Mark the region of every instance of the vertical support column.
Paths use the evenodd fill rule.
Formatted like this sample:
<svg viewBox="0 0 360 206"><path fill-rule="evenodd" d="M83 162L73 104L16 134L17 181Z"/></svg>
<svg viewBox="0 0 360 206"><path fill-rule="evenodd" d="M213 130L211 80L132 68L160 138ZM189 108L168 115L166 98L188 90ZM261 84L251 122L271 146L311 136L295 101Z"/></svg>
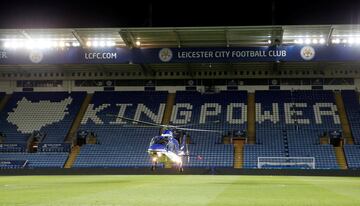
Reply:
<svg viewBox="0 0 360 206"><path fill-rule="evenodd" d="M162 124L169 124L170 122L172 111L173 105L175 104L175 100L176 94L174 93L169 93L167 97L167 103L166 103L164 115L162 120Z"/></svg>
<svg viewBox="0 0 360 206"><path fill-rule="evenodd" d="M248 108L247 115L247 131L248 143L251 144L255 144L256 140L255 127L256 123L255 104L255 93L248 93L248 97L247 108Z"/></svg>

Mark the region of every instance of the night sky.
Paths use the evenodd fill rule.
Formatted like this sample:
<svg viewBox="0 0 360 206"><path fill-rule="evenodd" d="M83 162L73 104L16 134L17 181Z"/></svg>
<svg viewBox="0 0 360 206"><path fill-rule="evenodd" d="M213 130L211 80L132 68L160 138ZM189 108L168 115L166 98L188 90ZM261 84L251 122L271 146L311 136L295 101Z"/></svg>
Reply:
<svg viewBox="0 0 360 206"><path fill-rule="evenodd" d="M162 27L167 26L171 27L186 26L232 26L255 25L286 25L309 24L356 24L360 23L360 1L309 1L305 0L301 1L290 0L286 1L239 1L239 4L216 0L217 3L196 3L184 1L166 1L154 3L143 3L139 1L128 1L132 3L119 0L115 2L99 0L95 1L82 1L82 2L54 0L42 1L22 1L10 0L6 1L2 0L0 8L0 28L51 28L74 27Z"/></svg>

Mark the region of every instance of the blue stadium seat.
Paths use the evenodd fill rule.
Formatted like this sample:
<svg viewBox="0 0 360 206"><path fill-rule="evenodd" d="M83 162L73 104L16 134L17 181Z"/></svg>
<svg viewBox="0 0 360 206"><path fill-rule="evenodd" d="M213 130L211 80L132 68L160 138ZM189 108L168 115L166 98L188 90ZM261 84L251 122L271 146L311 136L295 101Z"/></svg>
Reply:
<svg viewBox="0 0 360 206"><path fill-rule="evenodd" d="M360 145L345 145L344 148L344 150L349 169L360 169Z"/></svg>
<svg viewBox="0 0 360 206"><path fill-rule="evenodd" d="M74 167L105 167L109 168L114 167L150 167L151 163L147 151L151 138L159 133L159 128L145 127L118 119L110 115L118 115L121 106L118 104L126 105L124 117L135 118L137 108L141 108L150 111L154 114L150 114L151 118L143 113L140 113L139 120L153 122L161 123L162 117L157 116L160 107L164 109L166 104L167 96L167 92L95 92L93 98L83 119L80 129L94 132L97 136L99 144L82 146L79 154L73 166Z"/></svg>
<svg viewBox="0 0 360 206"><path fill-rule="evenodd" d="M44 152L40 152L38 153L0 153L0 160L28 160L28 168L63 168L64 165L68 157L68 153L63 153L65 152L59 153L54 152L48 153Z"/></svg>
<svg viewBox="0 0 360 206"><path fill-rule="evenodd" d="M176 104L181 105L188 103L192 106L192 113L191 117L187 122L183 122L183 124L191 124L190 128L206 129L223 131L246 130L247 126L246 121L247 117L246 114L247 110L246 106L247 102L247 92L241 91L222 91L218 93L210 94L202 93L191 91L180 91L176 93ZM234 150L233 145L225 145L221 144L221 134L217 133L201 132L189 132L193 144L188 147L191 155L189 162L185 162L183 166L190 167L233 167ZM204 112L205 108L209 111L209 116ZM231 115L234 120L228 120L229 116ZM173 118L172 124L176 124L174 117ZM230 108L231 105L235 105L233 109ZM207 107L204 106L206 103Z"/></svg>
<svg viewBox="0 0 360 206"><path fill-rule="evenodd" d="M258 157L315 157L315 162L316 168L329 169L338 168L333 147L330 145L319 145L319 138L324 132L341 129L340 122L336 107L334 95L332 91L256 91L255 95L256 103L256 145L245 145L244 154L244 168L257 168Z"/></svg>
<svg viewBox="0 0 360 206"><path fill-rule="evenodd" d="M86 92L74 92L70 93L64 92L14 92L12 95L6 106L0 115L0 129L6 136L6 143L25 143L32 132L37 130L47 134L43 142L48 143L59 143L63 142L68 131L79 110L84 98L85 98Z"/></svg>
<svg viewBox="0 0 360 206"><path fill-rule="evenodd" d="M343 92L342 90L342 95L348 119L353 137L356 144L360 144L360 123L359 125L360 119L360 110L359 97L356 91L352 90L344 90Z"/></svg>
<svg viewBox="0 0 360 206"><path fill-rule="evenodd" d="M159 133L159 128L135 127L130 123L118 123L114 117L106 114L118 114L120 107L124 108L127 103L124 115L125 117L134 118L138 107L141 104L155 114L139 115L139 120L161 123L162 117L157 119L160 106L165 106L167 97L167 92L96 92L85 116L82 122L81 129L91 131L96 134L100 144L96 145L86 145L82 147L79 155L75 162L74 167L150 167L151 163L148 154L146 152L151 138ZM223 92L215 94L202 94L198 92L177 92L175 104L189 103L191 106L192 114L190 119L182 124L196 124L191 127L196 128L219 130L229 130L236 129L241 130L246 128L246 122L240 124L227 122L227 108L229 103L246 103L246 92ZM219 144L221 141L221 134L217 133L199 132L190 132L193 144L189 145L189 149L191 154L190 161L184 163L184 167L233 167L233 146ZM201 106L206 103L213 104L215 103L220 110L219 114L206 116L203 124L198 124L201 118ZM239 120L241 113L237 112L235 104L233 118ZM216 120L221 120L220 123L212 124ZM173 117L173 120L180 119L177 117ZM177 122L171 122L173 125Z"/></svg>

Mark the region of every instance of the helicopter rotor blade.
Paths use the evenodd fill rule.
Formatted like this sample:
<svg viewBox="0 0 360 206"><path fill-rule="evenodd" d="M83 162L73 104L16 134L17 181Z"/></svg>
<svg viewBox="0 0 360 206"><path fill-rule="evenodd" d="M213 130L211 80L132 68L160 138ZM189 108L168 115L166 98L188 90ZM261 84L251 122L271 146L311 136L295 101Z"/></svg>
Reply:
<svg viewBox="0 0 360 206"><path fill-rule="evenodd" d="M159 126L144 125L136 125L132 124L134 125L125 124L120 127L125 128L159 128Z"/></svg>
<svg viewBox="0 0 360 206"><path fill-rule="evenodd" d="M215 130L198 129L186 128L176 127L175 129L186 131L191 131L204 132L208 132L219 133L223 133L223 131Z"/></svg>
<svg viewBox="0 0 360 206"><path fill-rule="evenodd" d="M139 123L142 124L146 125L150 127L165 128L175 129L185 131L192 131L203 132L207 132L222 133L222 131L217 130L213 130L199 129L185 128L181 126L169 125L165 125L148 122L133 119L121 116L110 114L106 114L106 116L109 116L125 120L131 122ZM217 123L217 121L213 121L216 123ZM193 125L195 125L194 123ZM129 127L131 127L130 125Z"/></svg>
<svg viewBox="0 0 360 206"><path fill-rule="evenodd" d="M200 123L194 123L192 124L178 125L175 127L182 127L182 128L191 126L200 125ZM217 120L215 121L205 123L208 125L209 124L215 124L220 123L220 120Z"/></svg>
<svg viewBox="0 0 360 206"><path fill-rule="evenodd" d="M152 126L157 127L164 127L164 125L157 124L155 123L147 122L139 120L137 120L129 118L116 115L108 114L105 116L109 116L114 117L118 119L122 119L130 122L134 122L143 124Z"/></svg>

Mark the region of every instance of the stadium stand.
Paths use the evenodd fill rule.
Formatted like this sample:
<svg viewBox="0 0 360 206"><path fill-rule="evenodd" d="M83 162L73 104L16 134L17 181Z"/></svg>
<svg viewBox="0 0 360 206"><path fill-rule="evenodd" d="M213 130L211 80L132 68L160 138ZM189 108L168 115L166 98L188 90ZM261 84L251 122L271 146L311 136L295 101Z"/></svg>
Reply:
<svg viewBox="0 0 360 206"><path fill-rule="evenodd" d="M86 92L74 92L70 93L64 92L14 92L3 111L1 112L0 121L0 129L6 136L5 143L22 143L26 142L32 132L39 131L47 135L42 142L49 143L59 143L64 142L65 137L75 117L86 94Z"/></svg>
<svg viewBox="0 0 360 206"><path fill-rule="evenodd" d="M98 143L94 145L83 145L73 167L149 167L152 165L146 152L149 144L152 137L159 134L159 128L144 127L133 123L125 122L121 119L117 119L113 116L120 112L120 116L142 120L157 123L161 123L162 118L165 107L168 92L96 92L84 116L80 129L90 131L96 134Z"/></svg>
<svg viewBox="0 0 360 206"><path fill-rule="evenodd" d="M245 145L245 153L244 168L257 168L257 158L265 156L272 157L315 157L316 164L316 168L329 168L334 169L338 168L333 147L330 145L319 145L319 138L327 132L331 130L340 130L340 121L338 116L333 93L332 91L256 91L256 139L257 143L254 145Z"/></svg>
<svg viewBox="0 0 360 206"><path fill-rule="evenodd" d="M349 169L359 169L360 167L360 145L345 145L344 148L345 153Z"/></svg>
<svg viewBox="0 0 360 206"><path fill-rule="evenodd" d="M360 116L360 112L359 97L356 91L352 90L346 90L342 91L342 97L343 97L347 115L353 137L356 145L346 145L344 146L344 150L349 169L356 169L360 168L360 146L357 144L360 144L360 128L359 124Z"/></svg>
<svg viewBox="0 0 360 206"><path fill-rule="evenodd" d="M242 91L225 91L210 94L190 91L179 91L176 95L176 105L174 106L172 118L172 124L193 124L192 128L206 129L223 131L244 130L246 129L246 111L247 93ZM233 167L234 148L233 145L222 145L221 135L219 133L201 132L189 132L193 144L189 145L190 157L190 161L183 166L192 167ZM187 106L192 109L192 114L188 121L182 122L174 115L179 114L176 110Z"/></svg>
<svg viewBox="0 0 360 206"><path fill-rule="evenodd" d="M68 157L68 153L62 152L39 152L37 153L0 153L0 160L28 160L28 163L27 168L63 168L65 162Z"/></svg>
<svg viewBox="0 0 360 206"><path fill-rule="evenodd" d="M359 123L360 117L360 111L359 98L357 93L353 90L346 90L342 91L342 96L344 100L344 103L351 130L354 140L356 144L360 144L360 127Z"/></svg>

